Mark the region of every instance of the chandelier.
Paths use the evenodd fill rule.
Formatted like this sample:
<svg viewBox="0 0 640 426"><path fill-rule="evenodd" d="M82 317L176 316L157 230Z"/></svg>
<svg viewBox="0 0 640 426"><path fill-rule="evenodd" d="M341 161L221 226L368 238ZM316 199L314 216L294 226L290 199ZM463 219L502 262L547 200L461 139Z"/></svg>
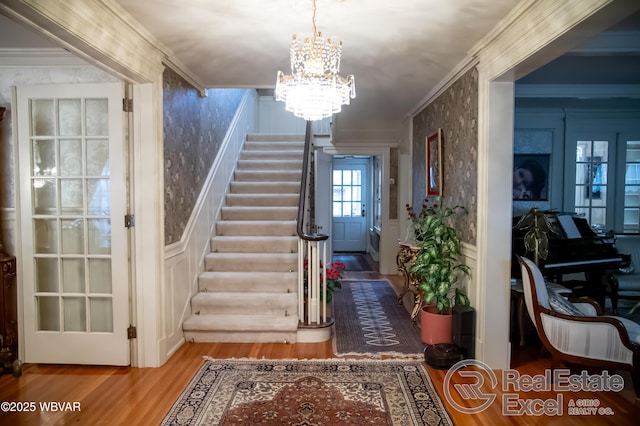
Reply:
<svg viewBox="0 0 640 426"><path fill-rule="evenodd" d="M308 121L313 121L323 119L341 111L342 105L349 105L350 99L355 98L355 79L352 74L345 78L339 75L342 44L341 40L335 43L331 38L325 38L316 28L316 0L313 0L313 35L309 37L299 38L294 34L290 49L291 75L285 75L282 71L278 71L275 92L275 100L285 102L285 109L295 115Z"/></svg>

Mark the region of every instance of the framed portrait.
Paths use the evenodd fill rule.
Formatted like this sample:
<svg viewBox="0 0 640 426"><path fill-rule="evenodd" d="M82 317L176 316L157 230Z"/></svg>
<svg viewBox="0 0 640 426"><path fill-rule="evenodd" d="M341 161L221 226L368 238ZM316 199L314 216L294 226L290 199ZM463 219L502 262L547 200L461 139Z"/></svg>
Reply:
<svg viewBox="0 0 640 426"><path fill-rule="evenodd" d="M438 129L438 131L426 138L426 183L427 195L440 196L442 195L442 129Z"/></svg>
<svg viewBox="0 0 640 426"><path fill-rule="evenodd" d="M514 154L514 161L513 184L513 201L549 201L549 186L548 182L549 178L550 154Z"/></svg>

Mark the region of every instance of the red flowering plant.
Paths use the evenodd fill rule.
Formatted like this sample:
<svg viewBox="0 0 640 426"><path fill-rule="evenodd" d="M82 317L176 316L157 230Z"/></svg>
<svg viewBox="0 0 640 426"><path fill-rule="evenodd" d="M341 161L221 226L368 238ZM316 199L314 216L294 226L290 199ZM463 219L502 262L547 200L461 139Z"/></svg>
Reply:
<svg viewBox="0 0 640 426"><path fill-rule="evenodd" d="M326 281L326 287L327 303L331 302L333 293L336 289L340 289L342 288L340 280L342 278L342 274L346 269L344 262L339 261L335 261L326 268L326 280L323 277L322 272L320 273L320 298L322 301L323 295L323 288L325 281ZM308 272L309 268L308 259L304 259L304 282L305 296L307 295L308 289ZM323 264L320 260L320 269L322 270Z"/></svg>

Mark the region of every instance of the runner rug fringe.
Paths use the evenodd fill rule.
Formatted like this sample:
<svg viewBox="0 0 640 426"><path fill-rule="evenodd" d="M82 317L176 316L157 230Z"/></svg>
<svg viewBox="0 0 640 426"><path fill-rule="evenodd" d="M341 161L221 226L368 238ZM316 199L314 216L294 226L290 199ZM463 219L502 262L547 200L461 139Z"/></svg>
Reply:
<svg viewBox="0 0 640 426"><path fill-rule="evenodd" d="M454 425L435 390L423 363L409 360L356 360L348 359L306 360L218 360L206 358L204 364L175 403L161 425L328 425Z"/></svg>

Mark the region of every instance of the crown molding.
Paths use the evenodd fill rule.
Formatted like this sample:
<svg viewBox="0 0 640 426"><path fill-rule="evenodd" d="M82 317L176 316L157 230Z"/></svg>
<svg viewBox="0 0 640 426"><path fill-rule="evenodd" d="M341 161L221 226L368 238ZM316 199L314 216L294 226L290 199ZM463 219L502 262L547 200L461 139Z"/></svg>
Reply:
<svg viewBox="0 0 640 426"><path fill-rule="evenodd" d="M499 79L506 70L513 70L513 75L507 76L510 81L519 78L547 62L571 50L602 31L608 26L638 9L638 3L634 0L527 0L521 2L482 39L470 50L470 54L479 58L478 70L490 79Z"/></svg>
<svg viewBox="0 0 640 426"><path fill-rule="evenodd" d="M407 113L407 118L411 119L441 95L463 75L478 64L477 58L470 56L468 56L454 68L421 100Z"/></svg>
<svg viewBox="0 0 640 426"><path fill-rule="evenodd" d="M114 0L85 0L78 2L39 0L4 0L0 5L0 11L34 29L85 61L111 73L126 81L144 83L157 81L165 67L165 63L177 72L204 94L204 87L183 64L177 60L172 52L152 35Z"/></svg>
<svg viewBox="0 0 640 426"><path fill-rule="evenodd" d="M640 99L640 85L558 85L550 84L546 85L522 84L515 84L515 98L566 98L589 99L624 98Z"/></svg>
<svg viewBox="0 0 640 426"><path fill-rule="evenodd" d="M23 48L19 49L9 48L0 48L0 66L7 67L21 67L25 66L34 67L87 67L92 65L77 56L62 48Z"/></svg>

